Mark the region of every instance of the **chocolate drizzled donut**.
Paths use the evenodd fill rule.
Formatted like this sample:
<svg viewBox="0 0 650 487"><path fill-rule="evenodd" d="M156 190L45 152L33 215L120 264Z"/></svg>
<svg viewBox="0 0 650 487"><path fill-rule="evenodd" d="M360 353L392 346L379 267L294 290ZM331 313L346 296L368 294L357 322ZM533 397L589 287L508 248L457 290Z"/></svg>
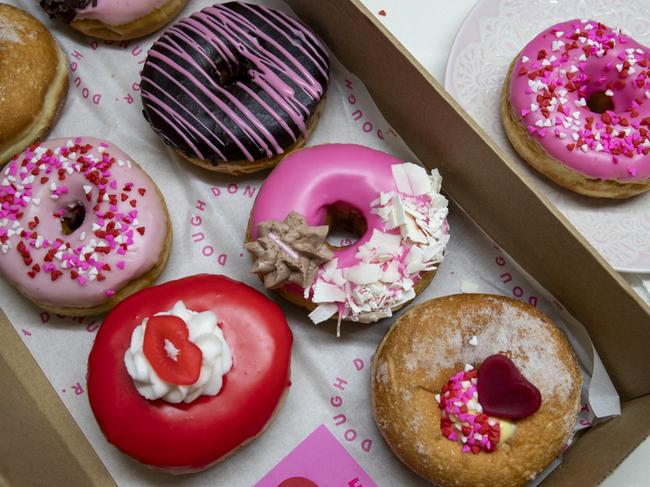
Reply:
<svg viewBox="0 0 650 487"><path fill-rule="evenodd" d="M277 156L306 135L309 120L324 95L329 79L329 56L321 41L301 22L283 13L266 7L236 1L203 9L167 30L150 51L143 70L141 88L145 116L156 133L169 145L188 157L216 165L223 161L253 161Z"/></svg>

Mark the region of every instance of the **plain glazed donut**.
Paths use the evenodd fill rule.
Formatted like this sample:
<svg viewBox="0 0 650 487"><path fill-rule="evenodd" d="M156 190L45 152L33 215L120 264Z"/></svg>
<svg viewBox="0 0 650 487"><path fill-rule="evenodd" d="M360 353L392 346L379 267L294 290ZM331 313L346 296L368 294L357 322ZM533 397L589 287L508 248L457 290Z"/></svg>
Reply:
<svg viewBox="0 0 650 487"><path fill-rule="evenodd" d="M444 250L449 238L446 220L448 202L440 193L441 178L435 169L430 176L424 168L372 149L356 145L330 144L303 149L285 158L272 172L261 187L252 209L249 221L246 246L255 260L253 271L259 275L266 287L276 290L288 300L312 310L310 317L316 324L334 316L349 321L372 322L388 316L411 300L429 284L443 258ZM337 224L337 220L354 226L361 234L358 241L346 247L331 247L326 242L329 224Z"/></svg>
<svg viewBox="0 0 650 487"><path fill-rule="evenodd" d="M139 462L174 473L189 473L205 469L230 454L262 433L278 411L290 385L291 333L281 309L262 294L250 287L222 276L203 274L185 278L149 288L131 296L118 305L105 319L96 337L88 362L88 390L90 405L100 427L110 443ZM220 369L215 388L211 386L207 377L198 379L208 388L201 391L201 395L188 402L172 397L176 385L155 379L155 388L137 381L162 374L170 381L187 384L193 380L182 381L194 366L181 363L183 358L196 353L195 345L200 347L198 362L223 357L215 366ZM181 316L190 334L179 321L157 323L157 329L152 329L152 317L159 314ZM137 329L144 324L144 338ZM210 333L219 337L206 338Z"/></svg>
<svg viewBox="0 0 650 487"><path fill-rule="evenodd" d="M513 61L505 81L501 101L501 117L507 135L516 151L534 168L561 186L584 195L609 198L626 198L650 190L650 83L649 76L650 50L619 31L590 20L570 20L546 29L529 42Z"/></svg>
<svg viewBox="0 0 650 487"><path fill-rule="evenodd" d="M40 0L41 7L52 17L59 17L77 30L89 36L101 39L115 41L128 40L143 37L159 29L168 23L186 6L188 0Z"/></svg>
<svg viewBox="0 0 650 487"><path fill-rule="evenodd" d="M238 2L229 2L204 9L181 21L167 30L150 51L142 73L142 98L145 117L162 140L187 160L206 169L233 174L250 173L272 167L286 154L302 146L318 120L329 78L329 56L321 41L302 23L286 14L266 7Z"/></svg>
<svg viewBox="0 0 650 487"><path fill-rule="evenodd" d="M425 479L440 487L483 485L505 487L524 486L559 455L571 436L579 409L582 379L573 351L563 334L546 315L529 305L507 297L477 294L465 294L437 298L416 306L400 316L381 342L373 359L371 374L371 398L373 414L380 431L389 446L400 460Z"/></svg>
<svg viewBox="0 0 650 487"><path fill-rule="evenodd" d="M0 4L0 164L6 163L12 156L21 151L38 139L46 136L54 123L65 100L68 88L68 64L66 56L45 26L26 12L6 4Z"/></svg>
<svg viewBox="0 0 650 487"><path fill-rule="evenodd" d="M99 314L107 311L125 297L151 284L163 270L170 251L172 236L171 224L164 201L155 183L121 150L108 142L88 137L72 139L56 139L34 145L12 159L3 171L0 187L0 272L18 291L38 305L54 312L71 316Z"/></svg>

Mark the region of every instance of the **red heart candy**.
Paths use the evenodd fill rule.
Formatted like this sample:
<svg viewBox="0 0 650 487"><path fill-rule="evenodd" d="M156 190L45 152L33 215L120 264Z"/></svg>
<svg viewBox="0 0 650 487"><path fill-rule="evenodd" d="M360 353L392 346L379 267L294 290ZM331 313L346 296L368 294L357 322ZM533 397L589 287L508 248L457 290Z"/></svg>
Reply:
<svg viewBox="0 0 650 487"><path fill-rule="evenodd" d="M381 9L383 10L381 10L377 13L381 16L385 16L387 15L385 10Z"/></svg>
<svg viewBox="0 0 650 487"><path fill-rule="evenodd" d="M144 355L149 361L156 374L164 381L176 385L191 385L199 379L202 361L202 353L199 347L190 341L188 337L189 333L187 326L181 318L171 315L152 316L147 322L143 345Z"/></svg>
<svg viewBox="0 0 650 487"><path fill-rule="evenodd" d="M521 374L514 363L507 356L496 354L485 359L480 366L478 372L478 398L484 413L491 416L512 419L520 419L530 416L540 408L542 398L540 391Z"/></svg>

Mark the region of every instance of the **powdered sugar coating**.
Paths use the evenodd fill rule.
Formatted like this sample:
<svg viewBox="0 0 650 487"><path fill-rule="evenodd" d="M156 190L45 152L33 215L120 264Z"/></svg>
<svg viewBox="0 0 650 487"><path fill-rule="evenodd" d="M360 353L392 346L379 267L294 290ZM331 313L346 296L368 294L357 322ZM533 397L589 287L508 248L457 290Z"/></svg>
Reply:
<svg viewBox="0 0 650 487"><path fill-rule="evenodd" d="M14 24L6 19L0 17L0 42L5 42L22 43L21 34L18 33Z"/></svg>
<svg viewBox="0 0 650 487"><path fill-rule="evenodd" d="M555 395L558 400L566 400L573 389L572 377L566 363L558 360L559 351L557 341L551 329L538 317L504 304L500 300L485 298L495 306L476 309L459 310L455 318L456 322L442 337L417 336L412 339L410 350L403 358L407 369L425 368L432 377L437 377L440 370L447 370L457 368L465 363L477 365L489 356L500 353L508 355L523 375L541 391L543 399ZM476 336L478 341L476 346L469 345L468 340L471 336Z"/></svg>

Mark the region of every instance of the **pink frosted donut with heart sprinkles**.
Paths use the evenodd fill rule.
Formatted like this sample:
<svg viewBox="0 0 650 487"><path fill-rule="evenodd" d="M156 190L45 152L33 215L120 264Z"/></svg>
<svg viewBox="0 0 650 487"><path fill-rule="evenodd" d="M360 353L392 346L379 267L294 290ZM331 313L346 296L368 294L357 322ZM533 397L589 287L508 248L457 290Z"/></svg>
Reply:
<svg viewBox="0 0 650 487"><path fill-rule="evenodd" d="M38 305L50 311L71 316L97 314L108 311L123 298L151 284L160 274L166 263L171 245L172 232L165 203L155 183L127 154L109 142L89 137L58 139L35 144L13 158L4 169L0 186L0 272L18 291Z"/></svg>
<svg viewBox="0 0 650 487"><path fill-rule="evenodd" d="M650 85L649 78L650 50L620 31L591 20L569 20L552 26L539 34L525 46L512 63L504 85L501 103L501 116L505 130L514 148L533 167L561 186L585 195L610 198L627 198L650 189Z"/></svg>

